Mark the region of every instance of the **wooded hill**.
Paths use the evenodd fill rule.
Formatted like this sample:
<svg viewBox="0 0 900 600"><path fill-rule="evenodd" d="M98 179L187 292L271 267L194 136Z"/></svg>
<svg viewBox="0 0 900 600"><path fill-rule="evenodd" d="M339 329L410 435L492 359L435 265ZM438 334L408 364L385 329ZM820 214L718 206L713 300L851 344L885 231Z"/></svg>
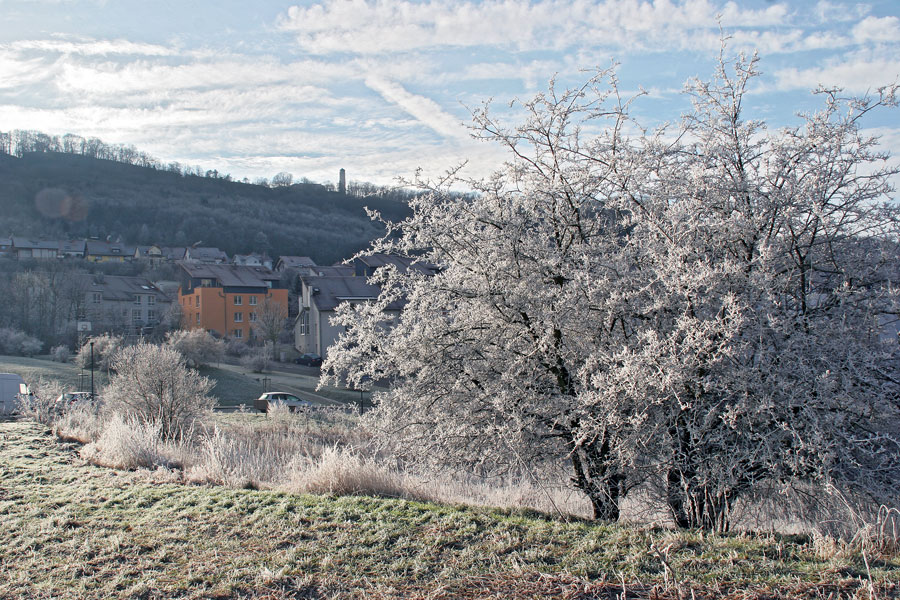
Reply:
<svg viewBox="0 0 900 600"><path fill-rule="evenodd" d="M352 255L382 233L382 228L368 218L363 207L374 208L390 219L400 219L408 213L407 192L359 197L330 191L323 185L309 183L272 187L174 172L75 154L56 152L40 152L18 155L0 154L0 236L24 236L53 239L112 236L130 244L190 245L198 242L224 250L229 254L267 251L270 255L306 255L325 265Z"/></svg>

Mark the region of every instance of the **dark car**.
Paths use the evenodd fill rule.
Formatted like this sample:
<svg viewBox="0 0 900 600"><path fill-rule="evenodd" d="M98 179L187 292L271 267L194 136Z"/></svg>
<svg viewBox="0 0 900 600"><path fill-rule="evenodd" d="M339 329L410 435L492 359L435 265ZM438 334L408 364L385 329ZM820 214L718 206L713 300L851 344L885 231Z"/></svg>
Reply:
<svg viewBox="0 0 900 600"><path fill-rule="evenodd" d="M322 365L323 360L321 356L317 354L313 353L305 353L293 360L296 364L314 367L318 367Z"/></svg>

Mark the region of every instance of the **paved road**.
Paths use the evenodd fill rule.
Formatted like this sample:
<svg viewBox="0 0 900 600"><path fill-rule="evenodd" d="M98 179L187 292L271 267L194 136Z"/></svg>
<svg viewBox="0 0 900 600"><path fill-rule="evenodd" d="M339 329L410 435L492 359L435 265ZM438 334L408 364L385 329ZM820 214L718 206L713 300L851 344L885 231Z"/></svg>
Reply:
<svg viewBox="0 0 900 600"><path fill-rule="evenodd" d="M270 368L268 372L262 374L256 373L249 373L245 367L227 362L222 362L219 368L251 377L259 381L268 379L268 390L285 392L293 394L318 406L337 406L356 405L359 400L359 392L345 389L329 387L327 392L328 396L315 392L319 377L319 369L285 363L270 363ZM251 406L253 398L247 398L247 404Z"/></svg>

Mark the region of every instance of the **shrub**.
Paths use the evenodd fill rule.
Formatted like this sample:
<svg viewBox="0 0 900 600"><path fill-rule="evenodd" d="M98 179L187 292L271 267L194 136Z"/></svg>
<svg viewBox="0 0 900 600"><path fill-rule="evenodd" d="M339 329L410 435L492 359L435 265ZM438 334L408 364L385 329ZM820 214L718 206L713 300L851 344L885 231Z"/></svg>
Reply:
<svg viewBox="0 0 900 600"><path fill-rule="evenodd" d="M244 342L233 338L226 341L225 352L228 356L241 357L250 352L250 346Z"/></svg>
<svg viewBox="0 0 900 600"><path fill-rule="evenodd" d="M107 334L103 334L88 339L81 347L76 357L75 361L78 366L85 369L91 368L91 343L93 343L93 353L94 369L110 370L110 359L124 344L124 338Z"/></svg>
<svg viewBox="0 0 900 600"><path fill-rule="evenodd" d="M43 347L43 343L35 337L27 336L21 343L21 354L24 356L33 356L39 353Z"/></svg>
<svg viewBox="0 0 900 600"><path fill-rule="evenodd" d="M172 347L142 343L137 345L123 348L111 359L110 366L115 372L103 394L103 398L111 410L135 419L141 423L159 425L158 431L164 440L181 437L183 431L200 415L215 406L215 399L207 395L214 385L211 381L188 368L182 355Z"/></svg>
<svg viewBox="0 0 900 600"><path fill-rule="evenodd" d="M58 381L40 378L30 385L31 395L21 397L21 414L49 427L59 415L61 410L65 410L66 407L57 405L56 400L65 390L63 384Z"/></svg>
<svg viewBox="0 0 900 600"><path fill-rule="evenodd" d="M64 363L68 362L71 356L71 353L68 347L64 345L59 345L51 348L51 356L52 360L57 362Z"/></svg>
<svg viewBox="0 0 900 600"><path fill-rule="evenodd" d="M241 361L242 366L251 370L256 373L262 373L268 368L269 360L269 356L265 347L254 350L242 358Z"/></svg>
<svg viewBox="0 0 900 600"><path fill-rule="evenodd" d="M53 422L53 429L58 438L68 441L76 441L83 444L87 444L98 439L103 431L104 425L102 416L97 403L79 402L56 417Z"/></svg>
<svg viewBox="0 0 900 600"><path fill-rule="evenodd" d="M8 327L0 328L0 354L19 356L31 356L40 352L43 346L42 342L36 338L27 334L20 330Z"/></svg>
<svg viewBox="0 0 900 600"><path fill-rule="evenodd" d="M162 426L160 422L146 422L134 417L128 417L114 412L97 440L82 448L81 454L84 459L96 464L113 468L126 469L149 468L159 466L169 467L173 465L168 457L165 445L162 440Z"/></svg>
<svg viewBox="0 0 900 600"><path fill-rule="evenodd" d="M166 343L183 355L186 363L189 367L196 368L222 360L226 348L224 342L215 338L207 331L199 329L181 330L169 332L166 336Z"/></svg>

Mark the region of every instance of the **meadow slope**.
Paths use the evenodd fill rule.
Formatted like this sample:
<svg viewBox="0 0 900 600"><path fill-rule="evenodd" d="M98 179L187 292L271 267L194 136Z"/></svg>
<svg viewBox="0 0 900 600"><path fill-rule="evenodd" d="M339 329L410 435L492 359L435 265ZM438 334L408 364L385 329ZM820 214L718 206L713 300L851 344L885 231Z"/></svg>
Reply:
<svg viewBox="0 0 900 600"><path fill-rule="evenodd" d="M7 421L0 424L0 598L621 598L625 587L627 598L869 598L897 598L900 557L862 557L854 553L826 552L806 538L769 535L720 536L549 519L530 513L442 506L392 499L290 495L279 492L182 485L173 471L119 472L89 465L79 458L77 445L58 442L44 427L28 421Z"/></svg>

